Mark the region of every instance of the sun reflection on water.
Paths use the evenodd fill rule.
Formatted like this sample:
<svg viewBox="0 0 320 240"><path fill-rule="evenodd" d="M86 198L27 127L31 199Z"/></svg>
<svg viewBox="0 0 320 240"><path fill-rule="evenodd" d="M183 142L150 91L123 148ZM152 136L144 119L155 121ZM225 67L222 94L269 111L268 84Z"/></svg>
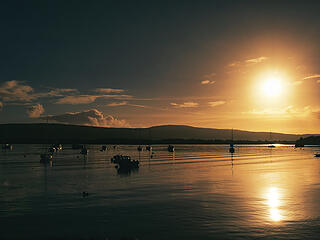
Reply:
<svg viewBox="0 0 320 240"><path fill-rule="evenodd" d="M269 209L270 219L273 221L279 221L283 219L283 217L280 212L279 207L281 204L279 192L277 188L273 187L270 187L267 194L267 203L269 207Z"/></svg>

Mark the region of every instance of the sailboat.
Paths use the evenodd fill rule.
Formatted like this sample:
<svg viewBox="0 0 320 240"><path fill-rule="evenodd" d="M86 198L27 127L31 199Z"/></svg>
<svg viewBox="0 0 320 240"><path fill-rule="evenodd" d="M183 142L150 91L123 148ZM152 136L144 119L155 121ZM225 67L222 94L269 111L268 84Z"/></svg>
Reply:
<svg viewBox="0 0 320 240"><path fill-rule="evenodd" d="M150 152L152 151L152 147L150 144L146 146L146 150ZM151 133L150 132L151 130L150 127L148 133L149 131L149 141L151 141Z"/></svg>
<svg viewBox="0 0 320 240"><path fill-rule="evenodd" d="M89 151L85 145L83 145L81 150L80 153L80 154L85 155L87 155Z"/></svg>
<svg viewBox="0 0 320 240"><path fill-rule="evenodd" d="M233 128L232 131L232 140L230 144L229 151L230 153L234 153L235 151L233 141Z"/></svg>
<svg viewBox="0 0 320 240"><path fill-rule="evenodd" d="M272 143L271 130L270 132L270 142L271 142L268 146L268 148L275 148L275 144L274 146Z"/></svg>
<svg viewBox="0 0 320 240"><path fill-rule="evenodd" d="M53 151L50 151L50 148L47 148L45 145L44 150L44 152L40 154L40 163L48 163L52 161L53 157ZM48 128L48 117L47 119L46 128ZM48 134L47 132L46 134Z"/></svg>

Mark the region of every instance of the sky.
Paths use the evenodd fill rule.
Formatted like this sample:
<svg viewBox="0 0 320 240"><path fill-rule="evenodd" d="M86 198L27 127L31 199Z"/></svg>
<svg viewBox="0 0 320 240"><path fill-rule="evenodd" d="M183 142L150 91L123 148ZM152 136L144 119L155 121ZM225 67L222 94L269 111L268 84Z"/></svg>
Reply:
<svg viewBox="0 0 320 240"><path fill-rule="evenodd" d="M254 131L270 131L288 133L320 133L320 14L320 2L312 1L123 1L31 1L2 1L0 10L1 46L0 63L0 123L24 123L51 122L110 127L148 127L158 125L177 124L213 128L230 128Z"/></svg>

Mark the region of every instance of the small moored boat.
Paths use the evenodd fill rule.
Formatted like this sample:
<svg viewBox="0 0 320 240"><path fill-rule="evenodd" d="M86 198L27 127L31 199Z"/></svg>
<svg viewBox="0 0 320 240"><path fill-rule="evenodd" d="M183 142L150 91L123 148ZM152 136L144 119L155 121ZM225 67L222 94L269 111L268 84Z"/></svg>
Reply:
<svg viewBox="0 0 320 240"><path fill-rule="evenodd" d="M84 145L80 152L80 154L85 155L87 155L89 151Z"/></svg>
<svg viewBox="0 0 320 240"><path fill-rule="evenodd" d="M175 151L175 147L173 145L169 145L168 148L168 152L174 152Z"/></svg>
<svg viewBox="0 0 320 240"><path fill-rule="evenodd" d="M13 148L12 144L2 144L2 149L5 150L12 150Z"/></svg>
<svg viewBox="0 0 320 240"><path fill-rule="evenodd" d="M51 161L52 161L53 156L52 153L43 153L41 154L40 155L40 162L43 163L47 163Z"/></svg>

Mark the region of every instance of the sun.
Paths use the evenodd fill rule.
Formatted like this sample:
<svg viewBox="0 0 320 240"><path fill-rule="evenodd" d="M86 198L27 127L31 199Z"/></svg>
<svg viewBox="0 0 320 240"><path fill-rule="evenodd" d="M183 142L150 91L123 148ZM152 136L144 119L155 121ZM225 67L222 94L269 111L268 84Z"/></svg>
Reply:
<svg viewBox="0 0 320 240"><path fill-rule="evenodd" d="M270 72L268 73L267 73L262 76L260 88L262 95L268 97L275 97L280 96L283 92L284 89L283 84L283 79L281 75L279 73L275 72Z"/></svg>

